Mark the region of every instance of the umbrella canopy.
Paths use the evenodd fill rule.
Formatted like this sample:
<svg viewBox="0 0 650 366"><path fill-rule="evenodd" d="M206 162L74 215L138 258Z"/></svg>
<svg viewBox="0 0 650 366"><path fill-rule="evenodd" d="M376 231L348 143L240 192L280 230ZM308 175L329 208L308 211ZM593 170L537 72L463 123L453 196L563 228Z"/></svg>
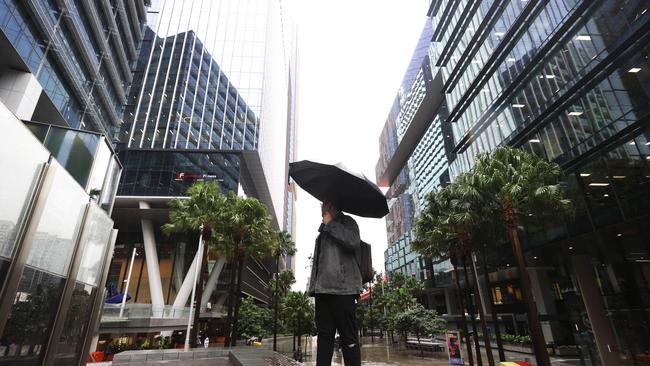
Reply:
<svg viewBox="0 0 650 366"><path fill-rule="evenodd" d="M352 214L365 217L381 218L389 212L385 196L377 186L362 174L350 171L342 164L330 165L304 160L290 164L289 174L300 187L321 201L328 200L332 201L339 210Z"/></svg>

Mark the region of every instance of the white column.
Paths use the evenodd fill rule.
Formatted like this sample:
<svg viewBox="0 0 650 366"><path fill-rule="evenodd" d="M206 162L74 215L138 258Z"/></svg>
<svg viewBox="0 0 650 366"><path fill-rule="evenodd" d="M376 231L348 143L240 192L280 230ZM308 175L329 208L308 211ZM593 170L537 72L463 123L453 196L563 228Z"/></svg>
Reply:
<svg viewBox="0 0 650 366"><path fill-rule="evenodd" d="M162 288L158 257L153 226L153 223L149 220L142 219L141 222L146 261L148 273L151 303L154 308L154 311L159 311L161 316L164 305L164 300ZM139 205L139 209L149 209L150 207L148 203L140 200Z"/></svg>
<svg viewBox="0 0 650 366"><path fill-rule="evenodd" d="M198 259L198 252L197 252L189 268L181 286L177 293L175 300L173 304L173 308L181 308L185 307L190 296L192 290L193 284L193 274L194 274Z"/></svg>
<svg viewBox="0 0 650 366"><path fill-rule="evenodd" d="M226 261L224 257L220 256L212 269L208 280L204 289L201 302L200 311L203 312L207 308L207 304L213 292L216 287L218 280Z"/></svg>

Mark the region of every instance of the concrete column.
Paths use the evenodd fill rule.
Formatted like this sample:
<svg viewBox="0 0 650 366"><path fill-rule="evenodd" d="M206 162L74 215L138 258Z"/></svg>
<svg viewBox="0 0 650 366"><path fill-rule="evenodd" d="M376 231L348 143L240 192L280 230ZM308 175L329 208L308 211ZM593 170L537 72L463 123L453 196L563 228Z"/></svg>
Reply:
<svg viewBox="0 0 650 366"><path fill-rule="evenodd" d="M221 311L225 302L228 297L228 296L227 292L226 294L222 294L217 300L217 301L212 307L212 309L216 309L217 311Z"/></svg>
<svg viewBox="0 0 650 366"><path fill-rule="evenodd" d="M0 99L19 119L26 120L31 120L38 103L42 91L42 87L34 75L28 72L24 72L17 70L5 69L0 75Z"/></svg>
<svg viewBox="0 0 650 366"><path fill-rule="evenodd" d="M163 295L157 250L152 220L141 219L141 222L146 261L149 281L150 294L151 298L151 303L155 310L159 310L162 317L162 310L165 304ZM150 207L148 203L140 200L139 205L139 209L149 209ZM153 313L155 318L157 313Z"/></svg>
<svg viewBox="0 0 650 366"><path fill-rule="evenodd" d="M182 284L178 291L173 304L173 308L182 308L186 306L188 301L191 294L194 281L194 277L195 269L199 260L198 252L194 257L194 258L186 274Z"/></svg>
<svg viewBox="0 0 650 366"><path fill-rule="evenodd" d="M208 280L205 286L200 307L202 313L205 311L210 298L218 282L219 277L221 273L226 261L224 257L220 256L212 269Z"/></svg>
<svg viewBox="0 0 650 366"><path fill-rule="evenodd" d="M603 365L614 366L621 365L617 343L610 323L606 313L604 304L598 284L595 277L594 269L589 256L583 255L571 257L574 272L579 286L581 294L589 319L601 361Z"/></svg>
<svg viewBox="0 0 650 366"><path fill-rule="evenodd" d="M547 269L542 268L528 267L528 270L531 281L533 295L538 309L539 315L547 315L552 316L557 315L557 310L550 280L547 273ZM540 321L544 338L547 343L555 343L555 339L559 339L561 336L561 331L559 321L555 320L550 321Z"/></svg>

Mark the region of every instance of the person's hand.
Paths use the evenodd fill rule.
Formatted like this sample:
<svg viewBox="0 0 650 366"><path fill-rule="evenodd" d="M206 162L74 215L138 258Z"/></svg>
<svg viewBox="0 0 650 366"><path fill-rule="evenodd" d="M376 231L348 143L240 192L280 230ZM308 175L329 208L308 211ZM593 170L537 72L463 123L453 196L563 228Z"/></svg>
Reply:
<svg viewBox="0 0 650 366"><path fill-rule="evenodd" d="M331 215L330 211L325 211L324 213L323 211L322 218L323 224L327 225L332 219L332 215Z"/></svg>

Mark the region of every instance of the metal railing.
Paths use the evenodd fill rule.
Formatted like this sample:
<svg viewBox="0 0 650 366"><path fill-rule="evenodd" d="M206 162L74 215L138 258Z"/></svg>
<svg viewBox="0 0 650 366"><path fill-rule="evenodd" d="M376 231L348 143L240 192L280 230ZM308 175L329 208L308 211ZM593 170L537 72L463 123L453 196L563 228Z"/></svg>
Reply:
<svg viewBox="0 0 650 366"><path fill-rule="evenodd" d="M126 304L121 318L120 315L120 304L104 304L102 312L102 321L118 320L159 318L176 319L186 319L189 317L190 307L173 307L172 305L156 306L149 304Z"/></svg>

